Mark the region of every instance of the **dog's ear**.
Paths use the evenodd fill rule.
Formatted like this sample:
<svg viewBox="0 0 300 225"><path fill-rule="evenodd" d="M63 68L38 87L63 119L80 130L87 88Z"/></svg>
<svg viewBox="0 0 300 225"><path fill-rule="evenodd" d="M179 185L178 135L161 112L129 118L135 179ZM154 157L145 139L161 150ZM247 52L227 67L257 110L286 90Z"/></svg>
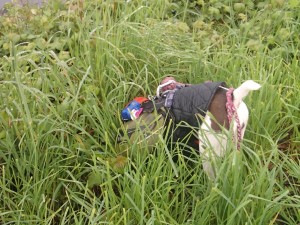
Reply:
<svg viewBox="0 0 300 225"><path fill-rule="evenodd" d="M257 90L261 88L261 85L252 80L248 80L246 81L236 89L235 89L233 93L234 97L234 104L237 109L239 105L243 99L244 98L248 95L250 91L255 90Z"/></svg>

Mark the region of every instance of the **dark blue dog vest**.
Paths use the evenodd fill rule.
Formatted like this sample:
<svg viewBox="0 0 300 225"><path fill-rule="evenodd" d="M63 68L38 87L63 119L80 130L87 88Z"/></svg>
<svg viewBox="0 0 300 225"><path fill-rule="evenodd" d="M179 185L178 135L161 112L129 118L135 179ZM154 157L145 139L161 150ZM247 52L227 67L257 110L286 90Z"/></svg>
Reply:
<svg viewBox="0 0 300 225"><path fill-rule="evenodd" d="M170 110L174 119L175 124L182 122L187 122L190 126L195 127L199 127L199 124L201 124L201 121L199 121L199 114L204 118L206 114L210 105L211 101L215 94L217 90L220 86L225 86L225 82L209 82L200 84L188 86L178 90L174 94L173 101Z"/></svg>

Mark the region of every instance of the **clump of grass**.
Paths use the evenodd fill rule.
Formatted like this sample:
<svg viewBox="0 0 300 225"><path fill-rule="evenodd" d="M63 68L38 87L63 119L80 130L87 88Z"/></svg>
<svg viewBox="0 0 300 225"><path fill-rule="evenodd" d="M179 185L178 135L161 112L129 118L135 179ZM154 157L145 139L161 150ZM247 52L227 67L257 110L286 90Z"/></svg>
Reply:
<svg viewBox="0 0 300 225"><path fill-rule="evenodd" d="M297 37L299 19L291 2L281 7L270 1L271 7L247 8L250 16L247 21L237 20L237 13L209 16L212 11L201 5L204 18L195 12L190 16L188 1L178 6L165 2L137 2L69 1L64 4L54 2L42 8L11 7L1 19L0 82L1 94L0 113L0 223L5 224L94 224L98 223L121 224L296 224L300 221L299 214L300 197L299 182L299 82L298 75L299 41ZM121 123L119 113L126 103L135 96L153 94L161 78L170 74L184 82L195 83L207 80L224 80L231 86L236 86L246 79L253 79L261 83L263 87L259 92L254 92L245 100L250 110L250 119L241 153L231 150L219 164L216 182L209 181L202 169L201 158L196 151L188 157L181 153L183 146L179 143L170 149L161 135L153 151L144 142L130 147L129 158L118 154L116 143L116 135ZM257 18L267 18L271 14L284 16L273 25ZM174 7L184 11L174 17L171 12ZM210 7L218 7L211 1ZM235 6L230 0L230 8ZM219 19L227 17L222 23Z"/></svg>

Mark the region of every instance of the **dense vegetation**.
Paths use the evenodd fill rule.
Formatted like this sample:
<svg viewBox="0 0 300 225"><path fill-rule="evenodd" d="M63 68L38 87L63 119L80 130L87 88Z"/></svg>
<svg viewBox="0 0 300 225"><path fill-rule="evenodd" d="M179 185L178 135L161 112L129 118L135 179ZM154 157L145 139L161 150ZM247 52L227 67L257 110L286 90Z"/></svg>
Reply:
<svg viewBox="0 0 300 225"><path fill-rule="evenodd" d="M220 224L287 224L300 224L300 152L300 95L299 62L300 4L298 0L226 0L222 1L208 0L189 1L181 0L130 1L72 0L63 4L58 1L50 1L41 8L6 5L6 12L0 19L0 213L0 224ZM133 144L126 155L119 153L116 141L117 130L122 124L118 113L128 101L137 95L152 95L161 78L171 74L183 82L197 83L207 80L225 80L229 86L237 87L243 80L252 79L263 85L262 89L251 94L246 100L250 110L250 120L241 152L231 150L218 166L219 173L215 181L209 181L201 166L201 157L196 153L190 158L182 156L180 143L173 149L168 149L161 135L155 150L148 149L146 143ZM173 160L176 153L178 161Z"/></svg>

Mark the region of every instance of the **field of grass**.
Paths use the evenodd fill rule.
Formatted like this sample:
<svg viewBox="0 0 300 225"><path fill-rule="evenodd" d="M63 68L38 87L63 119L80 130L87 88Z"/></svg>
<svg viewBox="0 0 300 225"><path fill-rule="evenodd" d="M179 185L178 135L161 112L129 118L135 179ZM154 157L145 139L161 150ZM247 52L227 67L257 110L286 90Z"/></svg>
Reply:
<svg viewBox="0 0 300 225"><path fill-rule="evenodd" d="M133 224L238 225L295 225L300 224L300 80L299 74L300 44L300 4L295 0L237 1L233 0L215 1L166 1L132 1L72 0L64 4L54 0L42 8L6 6L7 12L0 19L0 224L105 224L118 225ZM164 138L160 135L155 149L149 149L146 143L133 144L126 155L120 154L116 140L117 131L121 126L120 111L128 101L137 96L153 95L161 79L168 75L175 76L180 82L199 83L207 80L224 81L233 88L250 78L263 85L261 89L250 94L245 101L249 107L250 113L249 123L240 153L232 148L218 166L218 174L215 182L208 179L201 166L201 156L195 153L190 159L181 153L182 146L178 144L172 149L167 148ZM178 160L173 160L176 153Z"/></svg>

